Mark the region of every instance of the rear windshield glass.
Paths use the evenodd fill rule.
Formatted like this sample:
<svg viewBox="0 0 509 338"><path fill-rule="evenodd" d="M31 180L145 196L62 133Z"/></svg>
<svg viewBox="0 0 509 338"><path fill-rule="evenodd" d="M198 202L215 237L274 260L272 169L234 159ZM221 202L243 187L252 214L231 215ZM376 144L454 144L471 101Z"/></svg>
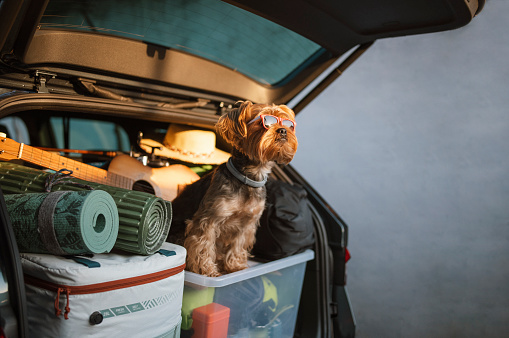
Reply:
<svg viewBox="0 0 509 338"><path fill-rule="evenodd" d="M89 120L76 118L72 118L68 121L61 117L51 117L50 122L55 139L57 148L65 148L87 150L120 151L127 153L130 151L130 143L127 133L122 126L112 122L106 121ZM67 138L68 145L64 142L67 134ZM65 127L68 122L68 128Z"/></svg>
<svg viewBox="0 0 509 338"><path fill-rule="evenodd" d="M287 29L255 15L223 2L214 0L128 0L95 0L91 1L75 0L51 0L41 21L41 28L60 28L82 30L102 34L110 34L135 39L184 51L214 61L244 74L260 82L273 85L291 76L314 57L322 52L321 46Z"/></svg>

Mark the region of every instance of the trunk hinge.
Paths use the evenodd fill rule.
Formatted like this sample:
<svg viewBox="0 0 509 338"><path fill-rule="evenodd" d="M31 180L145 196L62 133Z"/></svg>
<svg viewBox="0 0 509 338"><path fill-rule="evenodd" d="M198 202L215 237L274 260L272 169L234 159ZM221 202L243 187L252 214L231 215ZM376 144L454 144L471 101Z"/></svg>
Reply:
<svg viewBox="0 0 509 338"><path fill-rule="evenodd" d="M49 93L49 91L46 85L47 81L56 77L58 75L53 73L36 70L34 74L34 90L39 93Z"/></svg>

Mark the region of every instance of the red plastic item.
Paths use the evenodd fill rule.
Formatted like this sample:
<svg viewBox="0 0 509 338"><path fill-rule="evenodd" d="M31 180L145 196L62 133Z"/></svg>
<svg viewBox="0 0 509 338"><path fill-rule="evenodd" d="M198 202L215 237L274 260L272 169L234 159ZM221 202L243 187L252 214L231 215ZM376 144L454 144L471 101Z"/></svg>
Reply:
<svg viewBox="0 0 509 338"><path fill-rule="evenodd" d="M216 303L212 303L193 309L192 316L193 321L192 328L194 331L193 338L218 338L227 337L228 328L230 313L230 308Z"/></svg>

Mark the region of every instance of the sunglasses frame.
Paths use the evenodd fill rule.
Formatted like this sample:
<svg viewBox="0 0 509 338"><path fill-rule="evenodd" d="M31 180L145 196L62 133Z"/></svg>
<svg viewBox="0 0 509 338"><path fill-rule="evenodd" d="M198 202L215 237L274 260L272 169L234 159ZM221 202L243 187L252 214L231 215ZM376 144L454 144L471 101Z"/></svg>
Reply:
<svg viewBox="0 0 509 338"><path fill-rule="evenodd" d="M267 114L261 114L259 115L248 123L248 125L252 123L253 123L259 119L261 119L263 127L268 130L270 128L266 126L264 122L264 118L265 116L269 116L274 118L277 120L277 124L278 124L283 127L288 127L282 124L282 121L286 120L292 122L293 124L293 130L292 127L289 127L294 133L296 129L296 121L290 119L278 117L273 115Z"/></svg>

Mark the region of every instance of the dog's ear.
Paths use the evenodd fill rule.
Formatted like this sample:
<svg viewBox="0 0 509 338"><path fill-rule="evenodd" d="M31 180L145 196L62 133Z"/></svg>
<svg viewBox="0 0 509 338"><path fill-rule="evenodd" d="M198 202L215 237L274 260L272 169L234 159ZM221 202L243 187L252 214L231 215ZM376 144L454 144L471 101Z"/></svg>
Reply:
<svg viewBox="0 0 509 338"><path fill-rule="evenodd" d="M216 131L229 143L233 146L239 149L242 141L247 135L247 129L246 120L250 115L249 111L253 105L253 103L249 101L239 101L236 103L236 107L226 114L220 117L219 121L216 125Z"/></svg>

